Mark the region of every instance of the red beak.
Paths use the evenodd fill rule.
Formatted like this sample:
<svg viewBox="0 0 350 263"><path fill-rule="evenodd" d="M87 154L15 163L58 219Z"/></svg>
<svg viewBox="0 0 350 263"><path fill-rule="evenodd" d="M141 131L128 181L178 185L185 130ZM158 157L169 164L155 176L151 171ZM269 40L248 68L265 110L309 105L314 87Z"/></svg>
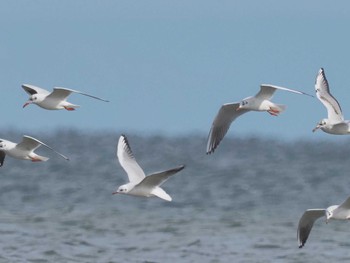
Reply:
<svg viewBox="0 0 350 263"><path fill-rule="evenodd" d="M23 106L23 108L24 108L33 102L26 102Z"/></svg>
<svg viewBox="0 0 350 263"><path fill-rule="evenodd" d="M118 194L118 192L113 192L112 195Z"/></svg>

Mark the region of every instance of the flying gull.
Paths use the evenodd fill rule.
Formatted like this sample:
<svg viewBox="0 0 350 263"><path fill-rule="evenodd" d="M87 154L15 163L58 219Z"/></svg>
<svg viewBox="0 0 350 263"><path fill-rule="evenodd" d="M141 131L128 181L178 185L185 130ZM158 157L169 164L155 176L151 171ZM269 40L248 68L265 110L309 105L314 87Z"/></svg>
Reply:
<svg viewBox="0 0 350 263"><path fill-rule="evenodd" d="M299 248L302 248L305 244L315 221L320 218L324 216L326 217L326 223L328 223L330 219L345 220L350 219L350 197L342 203L343 204L330 206L326 209L310 209L306 210L302 216L299 221L297 236L298 241L299 245Z"/></svg>
<svg viewBox="0 0 350 263"><path fill-rule="evenodd" d="M4 139L0 139L0 167L3 166L6 154L14 158L26 160L31 160L32 162L47 161L49 158L34 153L35 150L42 145L48 148L53 151L64 159L69 160L69 158L63 155L52 148L46 144L32 137L24 135L22 141L18 144Z"/></svg>
<svg viewBox="0 0 350 263"><path fill-rule="evenodd" d="M76 93L106 102L109 101L75 90L58 87L53 89L51 93L44 89L31 85L27 84L23 84L22 87L30 96L28 101L23 105L23 108L30 104L35 104L45 109L50 110L58 110L65 109L69 111L75 110L79 106L66 101L67 97L72 93Z"/></svg>
<svg viewBox="0 0 350 263"><path fill-rule="evenodd" d="M325 73L323 68L321 68L318 73L316 78L315 87L317 97L327 109L328 117L321 120L313 130L313 132L319 129L325 132L330 134L343 135L350 133L350 122L344 119L340 105L330 92L328 82L326 78Z"/></svg>
<svg viewBox="0 0 350 263"><path fill-rule="evenodd" d="M125 194L137 196L147 197L156 196L167 201L171 201L172 199L160 186L171 176L184 169L184 165L168 170L160 172L154 173L146 177L144 172L137 162L133 155L127 139L125 135L121 135L118 142L117 151L117 156L120 163L123 168L127 174L130 182L126 184L120 186L113 194Z"/></svg>
<svg viewBox="0 0 350 263"><path fill-rule="evenodd" d="M226 134L231 124L236 118L245 113L251 111L266 111L270 114L274 116L279 116L277 115L286 109L285 105L276 104L270 101L273 95L276 90L281 90L288 91L294 93L306 95L313 97L312 95L299 91L277 86L273 85L265 84L260 85L260 91L254 96L243 99L241 102L229 103L222 105L213 122L208 136L207 146L206 150L207 154L213 153L220 143Z"/></svg>

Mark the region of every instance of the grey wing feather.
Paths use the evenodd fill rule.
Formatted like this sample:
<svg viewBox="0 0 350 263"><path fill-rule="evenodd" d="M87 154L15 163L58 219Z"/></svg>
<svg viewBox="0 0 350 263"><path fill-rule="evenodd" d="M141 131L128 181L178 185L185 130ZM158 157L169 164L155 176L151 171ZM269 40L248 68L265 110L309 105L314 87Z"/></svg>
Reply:
<svg viewBox="0 0 350 263"><path fill-rule="evenodd" d="M339 208L350 209L350 197L348 197L344 202L339 205Z"/></svg>
<svg viewBox="0 0 350 263"><path fill-rule="evenodd" d="M72 92L75 93L90 97L95 99L100 100L105 102L109 102L109 101L92 95L85 93L76 90L63 88L59 87L55 88L54 87L53 96L58 97L63 97L61 98L66 99Z"/></svg>
<svg viewBox="0 0 350 263"><path fill-rule="evenodd" d="M127 174L130 182L137 184L142 181L145 177L145 173L136 161L132 152L127 138L125 135L121 135L118 142L117 149L117 156L120 164L123 168Z"/></svg>
<svg viewBox="0 0 350 263"><path fill-rule="evenodd" d="M51 99L59 101L66 100L67 98L73 91L67 89L59 88L54 88L51 94L46 97Z"/></svg>
<svg viewBox="0 0 350 263"><path fill-rule="evenodd" d="M307 209L302 216L299 221L298 228L297 236L299 245L299 248L301 248L305 245L314 223L317 219L323 216L325 216L325 209Z"/></svg>
<svg viewBox="0 0 350 263"><path fill-rule="evenodd" d="M2 167L3 166L6 155L6 153L2 151L0 151L0 167Z"/></svg>
<svg viewBox="0 0 350 263"><path fill-rule="evenodd" d="M54 149L46 144L32 137L25 135L24 135L21 143L17 144L17 147L20 148L24 149L28 151L33 151L39 147L41 145L45 146L46 147L54 152L63 158L67 160L69 160L69 158L62 154L58 152Z"/></svg>
<svg viewBox="0 0 350 263"><path fill-rule="evenodd" d="M231 124L236 118L245 113L249 111L244 109L237 111L240 103L228 103L223 105L222 105L212 124L208 137L207 144L206 153L209 154L213 153L220 143L226 134Z"/></svg>
<svg viewBox="0 0 350 263"><path fill-rule="evenodd" d="M140 184L142 183L143 185L152 186L160 186L171 176L184 169L185 167L186 166L182 165L181 166L168 170L155 173L145 177L143 181Z"/></svg>
<svg viewBox="0 0 350 263"><path fill-rule="evenodd" d="M300 91L283 87L278 86L274 85L266 84L261 84L260 87L260 91L254 96L257 97L268 100L272 98L273 95L276 90L281 90L288 91L293 93L305 95L309 96L314 97L313 95Z"/></svg>
<svg viewBox="0 0 350 263"><path fill-rule="evenodd" d="M38 94L39 93L45 95L49 95L50 93L50 92L44 89L37 87L33 85L27 84L22 84L22 88L30 95Z"/></svg>
<svg viewBox="0 0 350 263"><path fill-rule="evenodd" d="M36 139L25 135L20 143L18 143L16 147L26 151L33 151L37 149L42 143Z"/></svg>
<svg viewBox="0 0 350 263"><path fill-rule="evenodd" d="M323 105L326 107L328 115L328 119L334 120L335 121L339 121L339 122L344 120L341 107L339 103L336 99L330 92L329 85L325 75L324 70L322 67L318 72L315 83L315 87L316 95Z"/></svg>

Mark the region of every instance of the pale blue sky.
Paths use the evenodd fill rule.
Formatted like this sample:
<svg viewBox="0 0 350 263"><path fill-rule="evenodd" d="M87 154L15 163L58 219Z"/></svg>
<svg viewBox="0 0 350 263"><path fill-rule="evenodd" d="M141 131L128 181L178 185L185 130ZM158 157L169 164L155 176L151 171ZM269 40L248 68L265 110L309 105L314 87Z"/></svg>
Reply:
<svg viewBox="0 0 350 263"><path fill-rule="evenodd" d="M324 67L332 92L342 105L345 117L350 117L350 95L348 81L350 74L349 54L350 42L350 1L304 1L246 1L168 0L148 1L89 1L83 0L67 1L0 1L0 48L2 129L16 128L24 134L33 134L39 130L72 127L86 130L111 129L118 131L153 134L180 135L197 132L206 136L221 104L236 101L256 93L261 83L268 83L305 91L313 94L315 77L320 67ZM311 130L319 120L326 116L326 110L317 99L283 92L274 95L274 102L287 104L287 110L277 118L264 113L251 113L240 118L230 127L229 136L260 134L285 138L297 138L306 136L324 138L331 136L320 132L312 134ZM21 109L28 96L21 88L21 83L27 83L51 90L54 85L79 90L108 99L108 104L78 95L71 96L70 101L82 105L76 112L46 111L34 105Z"/></svg>

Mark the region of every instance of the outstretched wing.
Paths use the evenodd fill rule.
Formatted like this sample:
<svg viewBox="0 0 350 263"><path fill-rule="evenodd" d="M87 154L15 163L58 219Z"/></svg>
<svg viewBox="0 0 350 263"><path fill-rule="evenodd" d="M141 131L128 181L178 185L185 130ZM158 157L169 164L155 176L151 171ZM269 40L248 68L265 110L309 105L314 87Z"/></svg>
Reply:
<svg viewBox="0 0 350 263"><path fill-rule="evenodd" d="M2 167L3 166L6 155L6 153L2 151L0 151L0 167Z"/></svg>
<svg viewBox="0 0 350 263"><path fill-rule="evenodd" d="M314 223L317 219L323 216L325 216L325 209L309 209L304 212L304 213L300 219L299 222L297 235L299 246L299 248L302 248L305 244L307 240Z"/></svg>
<svg viewBox="0 0 350 263"><path fill-rule="evenodd" d="M240 103L229 103L222 105L212 124L208 137L206 152L208 154L213 153L222 140L226 134L232 122L239 116L249 111L250 110L243 109L237 110Z"/></svg>
<svg viewBox="0 0 350 263"><path fill-rule="evenodd" d="M22 142L18 143L16 147L27 151L33 151L37 149L38 147L42 145L46 147L54 152L63 158L67 160L69 160L69 158L58 152L51 147L44 143L32 137L25 135L24 134Z"/></svg>
<svg viewBox="0 0 350 263"><path fill-rule="evenodd" d="M155 173L148 176L142 181L142 185L152 187L160 186L171 176L184 169L184 167L186 166L182 165L181 166L168 170Z"/></svg>
<svg viewBox="0 0 350 263"><path fill-rule="evenodd" d="M350 197L348 197L345 201L338 206L338 210L339 208L349 210L350 208Z"/></svg>
<svg viewBox="0 0 350 263"><path fill-rule="evenodd" d="M281 90L288 91L293 93L305 95L313 97L315 97L307 93L300 91L287 88L274 85L266 84L261 84L260 87L260 91L254 96L259 98L268 100L272 98L273 95L276 90Z"/></svg>
<svg viewBox="0 0 350 263"><path fill-rule="evenodd" d="M130 182L137 184L142 181L145 177L145 173L136 161L131 150L129 143L125 135L121 135L118 142L117 151L117 156L120 163L123 168L127 174Z"/></svg>
<svg viewBox="0 0 350 263"><path fill-rule="evenodd" d="M47 97L56 100L64 100L72 93L76 93L93 98L99 100L107 102L110 102L107 100L105 100L98 97L94 96L78 91L75 90L58 87L56 88L54 88L53 92Z"/></svg>
<svg viewBox="0 0 350 263"><path fill-rule="evenodd" d="M324 70L325 69L321 68L318 73L316 78L315 85L316 94L318 98L325 107L326 107L328 115L328 119L335 123L344 121L344 119L340 105L333 95L330 92L329 85L325 75Z"/></svg>
<svg viewBox="0 0 350 263"><path fill-rule="evenodd" d="M38 94L49 95L50 93L50 92L44 89L37 87L33 85L27 84L22 84L22 88L30 95Z"/></svg>

